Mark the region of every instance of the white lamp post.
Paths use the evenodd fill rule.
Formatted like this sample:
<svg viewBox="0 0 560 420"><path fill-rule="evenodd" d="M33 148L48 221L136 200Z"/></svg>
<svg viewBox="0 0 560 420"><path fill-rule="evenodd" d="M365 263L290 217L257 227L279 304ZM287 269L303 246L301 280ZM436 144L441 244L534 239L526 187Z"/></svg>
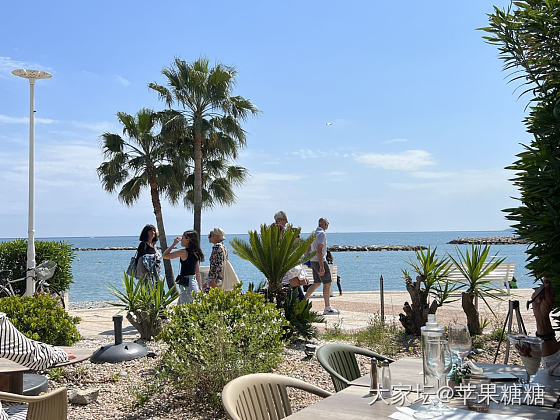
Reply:
<svg viewBox="0 0 560 420"><path fill-rule="evenodd" d="M29 80L30 86L30 113L29 136L29 187L28 220L28 238L27 261L26 288L25 296L32 296L35 291L35 250L34 237L35 233L34 226L34 87L36 79L46 79L53 76L45 71L34 70L18 69L12 71L12 74Z"/></svg>

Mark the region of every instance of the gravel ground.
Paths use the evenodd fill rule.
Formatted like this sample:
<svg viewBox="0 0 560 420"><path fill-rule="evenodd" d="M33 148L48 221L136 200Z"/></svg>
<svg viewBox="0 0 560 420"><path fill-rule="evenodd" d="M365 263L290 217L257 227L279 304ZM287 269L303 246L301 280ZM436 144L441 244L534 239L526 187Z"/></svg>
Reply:
<svg viewBox="0 0 560 420"><path fill-rule="evenodd" d="M68 420L83 419L150 419L154 420L175 419L227 419L225 415L216 412L190 395L177 393L171 386L165 386L141 406L136 405L137 395L142 395L148 384L154 383L160 354L164 349L164 344L153 342L147 344L149 352L155 353L155 357L149 357L127 362L112 364L94 364L88 361L64 368L59 379L49 381L51 388L66 386L68 390L92 388L100 389L97 402L84 406L69 404ZM284 359L274 372L307 381L327 390L334 392L330 378L320 365L315 357L307 358L303 351L305 342L297 342L289 345L284 351ZM300 391L292 390L290 395L294 412L318 401L319 397ZM77 345L83 347L94 348L113 343L112 337L82 339ZM418 350L417 339L407 337L407 346L395 357L414 356L420 357ZM484 346L485 350L483 354L476 356L477 361L492 362L497 343L489 341ZM359 357L359 362L362 372L366 373L369 367L367 358ZM519 359L513 350L510 354L510 363L520 364ZM319 346L325 343L322 339L313 341ZM503 350L501 356L497 362L503 361Z"/></svg>

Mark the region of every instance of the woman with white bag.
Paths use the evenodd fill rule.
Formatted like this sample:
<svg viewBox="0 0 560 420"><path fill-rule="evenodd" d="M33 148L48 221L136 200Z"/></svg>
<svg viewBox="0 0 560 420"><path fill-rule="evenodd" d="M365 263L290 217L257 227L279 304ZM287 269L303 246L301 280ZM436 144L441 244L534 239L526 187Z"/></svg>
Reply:
<svg viewBox="0 0 560 420"><path fill-rule="evenodd" d="M209 233L208 238L209 242L213 244L212 252L210 258L210 267L207 282L203 285L203 289L207 290L210 288L219 287L230 292L238 281L237 275L228 260L228 251L223 242L225 239L225 233L220 227L216 227Z"/></svg>

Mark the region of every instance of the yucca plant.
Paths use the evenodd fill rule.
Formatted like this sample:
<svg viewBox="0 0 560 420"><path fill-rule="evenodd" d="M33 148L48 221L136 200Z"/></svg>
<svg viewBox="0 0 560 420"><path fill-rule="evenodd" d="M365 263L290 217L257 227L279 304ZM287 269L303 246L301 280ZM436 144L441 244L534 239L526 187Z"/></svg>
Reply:
<svg viewBox="0 0 560 420"><path fill-rule="evenodd" d="M320 323L324 322L324 317L318 313L312 310L312 305L310 301L306 299L299 301L297 289L293 289L287 295L284 306L285 316L290 325L285 328L285 337L289 338L294 335L307 340L317 337L318 331L312 323Z"/></svg>
<svg viewBox="0 0 560 420"><path fill-rule="evenodd" d="M249 231L249 242L236 238L232 240L231 245L236 255L252 263L266 278L269 292L275 297L282 288L281 280L288 271L297 265L309 260L314 254L307 252L314 239L314 234L306 239L299 239L301 229L287 225L282 231L278 225L269 226L262 224L259 231Z"/></svg>
<svg viewBox="0 0 560 420"><path fill-rule="evenodd" d="M465 288L462 292L462 306L467 318L467 325L471 335L480 335L482 331L478 309L475 300L480 298L490 310L495 315L493 310L486 299L500 299L495 293L501 290L491 284L493 280L486 277L506 259L504 258L498 258L497 253L489 260L490 246L486 245L485 246L471 244L471 252L467 249L464 255L457 246L457 258L449 257L455 266L463 276L465 280L458 282Z"/></svg>
<svg viewBox="0 0 560 420"><path fill-rule="evenodd" d="M164 281L159 281L154 285L149 281L138 280L124 273L123 285L125 290L123 292L110 283L109 288L114 296L118 298L120 302L110 303L114 306L120 307L127 312L126 317L129 322L139 331L141 339L148 341L159 334L163 327L163 321L166 311L169 306L178 296L175 286L166 292Z"/></svg>
<svg viewBox="0 0 560 420"><path fill-rule="evenodd" d="M448 257L440 258L437 255L437 247L432 250L429 246L426 251L420 249L415 252L416 261L410 261L409 264L417 275L414 282L408 270L403 270L403 277L405 280L407 290L411 298L411 304L405 302L403 308L404 314L399 314L400 321L408 334L420 335L420 328L425 325L429 313L435 314L438 307L442 305L456 287L449 285L446 278L451 268ZM431 296L437 297L428 305L428 298Z"/></svg>

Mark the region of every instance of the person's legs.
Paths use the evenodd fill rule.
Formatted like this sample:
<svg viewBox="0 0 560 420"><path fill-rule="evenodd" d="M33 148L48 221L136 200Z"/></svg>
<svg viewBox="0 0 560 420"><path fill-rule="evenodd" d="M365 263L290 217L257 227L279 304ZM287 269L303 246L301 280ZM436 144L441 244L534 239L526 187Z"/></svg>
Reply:
<svg viewBox="0 0 560 420"><path fill-rule="evenodd" d="M306 292L304 297L305 299L309 299L309 298L314 291L319 287L321 283L314 283L308 287L307 292Z"/></svg>
<svg viewBox="0 0 560 420"><path fill-rule="evenodd" d="M179 293L180 293L178 302L179 306L181 304L187 303L187 293L188 287L187 287L177 284L178 290L179 288Z"/></svg>
<svg viewBox="0 0 560 420"><path fill-rule="evenodd" d="M325 308L329 308L330 306L330 296L331 286L331 282L329 282L323 284L323 295L325 304Z"/></svg>

